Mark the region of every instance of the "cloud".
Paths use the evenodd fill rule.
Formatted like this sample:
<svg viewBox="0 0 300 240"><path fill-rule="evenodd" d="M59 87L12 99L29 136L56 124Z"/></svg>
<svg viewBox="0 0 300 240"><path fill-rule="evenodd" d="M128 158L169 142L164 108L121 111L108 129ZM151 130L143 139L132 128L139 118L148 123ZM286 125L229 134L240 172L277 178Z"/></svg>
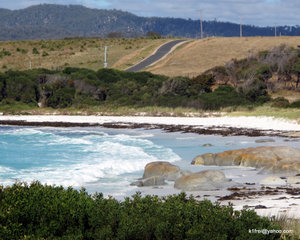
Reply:
<svg viewBox="0 0 300 240"><path fill-rule="evenodd" d="M90 7L95 8L118 9L134 13L139 16L150 16L173 17L200 19L200 10L202 10L204 20L213 20L235 22L240 22L240 18L242 18L243 23L262 26L270 26L275 24L280 25L297 25L300 21L300 14L298 14L300 7L300 0L171 0L173 1L167 0L13 0L1 0L0 7L12 9L18 9L42 3L67 4L81 4Z"/></svg>

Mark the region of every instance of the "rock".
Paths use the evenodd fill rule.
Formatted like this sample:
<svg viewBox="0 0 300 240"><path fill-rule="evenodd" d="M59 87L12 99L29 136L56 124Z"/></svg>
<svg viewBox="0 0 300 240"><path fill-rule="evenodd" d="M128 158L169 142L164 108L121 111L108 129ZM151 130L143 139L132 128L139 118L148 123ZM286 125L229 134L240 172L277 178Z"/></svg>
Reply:
<svg viewBox="0 0 300 240"><path fill-rule="evenodd" d="M257 143L262 143L271 142L275 142L275 140L274 139L270 139L266 138L268 139L259 139L254 141Z"/></svg>
<svg viewBox="0 0 300 240"><path fill-rule="evenodd" d="M156 186L163 185L165 184L164 177L160 176L151 176L151 177L139 180L135 182L130 184L132 186L136 186L140 187L147 186Z"/></svg>
<svg viewBox="0 0 300 240"><path fill-rule="evenodd" d="M284 146L266 146L264 147L253 147L245 149L232 150L214 154L210 153L205 154L197 156L193 159L192 164L210 165L227 166L236 165L240 166L253 167L258 168L263 170L260 172L275 173L300 173L300 149L293 148Z"/></svg>
<svg viewBox="0 0 300 240"><path fill-rule="evenodd" d="M268 177L267 177L260 181L261 186L262 185L275 186L279 186L286 185L286 182L282 179L276 176L270 176Z"/></svg>
<svg viewBox="0 0 300 240"><path fill-rule="evenodd" d="M165 179L171 181L175 181L176 178L180 177L180 169L179 167L168 162L158 161L159 162L154 162L148 163L145 167L144 171L143 178L144 179L154 176L161 176Z"/></svg>
<svg viewBox="0 0 300 240"><path fill-rule="evenodd" d="M183 170L181 171L180 172L180 176L186 176L192 174L192 172L188 170Z"/></svg>
<svg viewBox="0 0 300 240"><path fill-rule="evenodd" d="M201 145L204 147L210 147L214 145L208 143L206 144Z"/></svg>
<svg viewBox="0 0 300 240"><path fill-rule="evenodd" d="M288 178L287 179L287 183L290 184L295 184L300 183L300 177L290 177Z"/></svg>
<svg viewBox="0 0 300 240"><path fill-rule="evenodd" d="M268 208L264 205L257 205L253 208L258 209L266 209Z"/></svg>
<svg viewBox="0 0 300 240"><path fill-rule="evenodd" d="M209 190L214 190L222 188L228 187L233 184L230 184L230 180L225 178L225 176L223 172L215 170L205 170L207 171L203 171L190 174L186 176L183 176L177 179L176 180L174 186L175 188L180 189L186 191L190 191Z"/></svg>

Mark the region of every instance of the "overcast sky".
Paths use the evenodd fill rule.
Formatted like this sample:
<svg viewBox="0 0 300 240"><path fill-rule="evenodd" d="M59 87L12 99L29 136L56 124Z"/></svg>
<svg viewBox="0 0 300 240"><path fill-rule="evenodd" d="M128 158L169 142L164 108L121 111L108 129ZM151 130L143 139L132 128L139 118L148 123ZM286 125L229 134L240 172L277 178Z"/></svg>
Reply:
<svg viewBox="0 0 300 240"><path fill-rule="evenodd" d="M261 26L286 25L300 25L300 0L0 0L0 8L19 9L34 5L43 3L68 4L80 4L89 7L96 8L115 9L127 11L135 14L139 16L146 16L175 17L196 19L200 19L200 10L202 10L204 20L213 20L234 22L239 23L242 16L242 23Z"/></svg>

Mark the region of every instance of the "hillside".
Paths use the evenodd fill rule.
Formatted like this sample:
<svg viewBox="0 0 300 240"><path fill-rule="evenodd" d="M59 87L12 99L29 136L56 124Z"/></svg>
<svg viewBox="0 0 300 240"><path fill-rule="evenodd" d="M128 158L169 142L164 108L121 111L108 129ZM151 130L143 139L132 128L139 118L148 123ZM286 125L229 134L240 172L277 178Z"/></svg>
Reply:
<svg viewBox="0 0 300 240"><path fill-rule="evenodd" d="M242 59L258 53L260 51L269 50L282 44L293 47L300 45L300 37L248 37L242 38L236 37L238 38L208 38L200 40L193 40L181 46L163 60L147 69L147 70L157 74L162 74L170 76L179 76L177 75L192 77L196 76L211 68L224 65L232 59Z"/></svg>
<svg viewBox="0 0 300 240"><path fill-rule="evenodd" d="M104 45L112 46L108 50L108 66L120 69L125 69L137 63L152 53L159 46L169 39L142 39L138 38L134 39L110 39L88 38L73 38L75 39L55 40L42 40L16 41L0 42L0 71L4 72L10 69L17 70L26 70L30 68L30 61L33 69L39 68L56 69L60 69L68 66L86 68L97 70L103 67L104 59Z"/></svg>
<svg viewBox="0 0 300 240"><path fill-rule="evenodd" d="M6 9L0 9L0 41L13 40L44 39L59 39L67 37L105 37L111 33L117 33L123 37L131 37L144 36L149 31L153 31L159 33L164 36L187 37L192 38L199 37L199 20L183 19L178 18L140 17L130 13L117 10L92 9L77 5L64 5L44 4L29 7L25 9L11 11ZM226 37L239 36L239 24L226 22L210 21L203 21L204 36L222 36ZM243 36L274 36L274 27L259 27L247 25L243 27ZM277 30L279 34L284 35L295 36L300 35L300 27L278 26Z"/></svg>

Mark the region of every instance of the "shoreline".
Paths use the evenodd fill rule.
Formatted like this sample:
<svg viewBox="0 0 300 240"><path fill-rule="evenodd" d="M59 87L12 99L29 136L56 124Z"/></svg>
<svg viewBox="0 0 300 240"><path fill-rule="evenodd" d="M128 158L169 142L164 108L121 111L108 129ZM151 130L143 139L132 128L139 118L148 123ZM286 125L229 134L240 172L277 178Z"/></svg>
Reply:
<svg viewBox="0 0 300 240"><path fill-rule="evenodd" d="M55 115L0 115L0 125L43 127L98 127L128 129L138 128L151 129L161 129L167 132L173 132L194 133L202 135L242 136L256 137L263 136L272 136L296 138L300 137L300 125L295 121L282 119L278 119L271 117L211 117L154 117L132 116L77 116Z"/></svg>
<svg viewBox="0 0 300 240"><path fill-rule="evenodd" d="M100 127L122 129L138 128L149 129L161 129L167 132L173 132L194 133L202 135L238 136L259 137L264 136L285 137L284 141L299 141L300 137L300 125L295 121L291 121L269 117L163 117L157 117L125 116L121 117L111 116L76 116L54 115L2 115L0 118L0 126L5 126L9 125L16 126L51 127ZM252 175L257 172L249 169L249 175L244 171L238 174L236 171L241 171L241 169L236 169L234 174L230 172L229 177L240 178L241 173L243 175L239 181L243 186L235 189L226 189L215 192L213 191L205 192L201 191L191 192L187 194L193 194L197 200L208 199L212 201L218 201L224 204L233 203L235 210L241 210L245 205L256 211L260 215L264 216L273 215L285 215L292 218L300 219L300 206L296 203L299 199L299 183L293 186L293 192L288 185L283 188L275 187L264 189L259 185L259 180L262 176ZM146 194L164 195L166 194L171 195L180 192L172 187L166 186L155 188L140 188L134 189ZM243 188L245 184L250 181L256 185Z"/></svg>

